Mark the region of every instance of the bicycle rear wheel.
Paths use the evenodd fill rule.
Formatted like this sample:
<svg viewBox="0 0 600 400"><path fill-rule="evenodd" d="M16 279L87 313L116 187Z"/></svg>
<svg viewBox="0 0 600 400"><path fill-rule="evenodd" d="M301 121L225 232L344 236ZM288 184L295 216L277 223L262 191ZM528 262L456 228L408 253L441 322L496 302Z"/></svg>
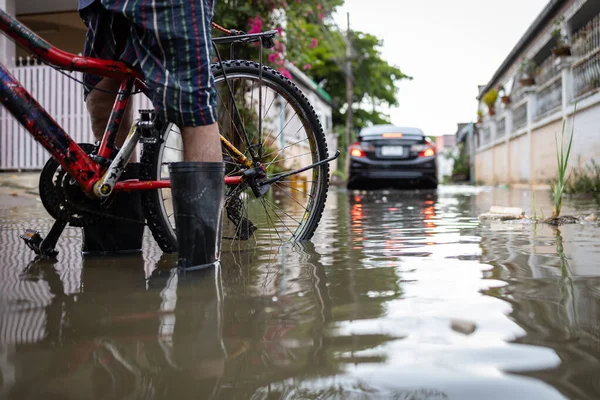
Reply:
<svg viewBox="0 0 600 400"><path fill-rule="evenodd" d="M299 88L277 71L263 65L262 75L257 62L235 60L212 66L217 93L217 104L219 127L221 134L248 158L265 166L268 177L311 165L328 157L326 140L318 117L315 111ZM329 164L324 164L283 179L273 184L265 195L257 198L248 185L229 186L225 195L223 238L223 249L227 249L227 244L244 247L287 242L309 240L317 229L326 200L329 183ZM148 225L161 249L166 252L176 252L175 227L170 189L144 192L144 201ZM144 145L141 161L149 171L145 178L153 180L169 179L168 163L182 160L182 142L179 127L170 123L163 126L160 143ZM224 146L223 153L227 176L233 176L246 170Z"/></svg>

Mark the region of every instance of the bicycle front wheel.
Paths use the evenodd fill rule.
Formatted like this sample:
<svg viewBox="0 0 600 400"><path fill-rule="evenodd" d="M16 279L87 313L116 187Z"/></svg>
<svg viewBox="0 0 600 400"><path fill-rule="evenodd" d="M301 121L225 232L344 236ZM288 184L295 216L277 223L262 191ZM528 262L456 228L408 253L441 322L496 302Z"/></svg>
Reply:
<svg viewBox="0 0 600 400"><path fill-rule="evenodd" d="M306 97L297 86L277 71L265 66L260 70L257 62L235 60L212 66L217 94L218 123L221 135L254 163L258 162L264 166L268 177L309 166L328 157L327 144L318 116ZM228 243L257 245L274 244L291 241L302 241L311 239L319 223L327 196L329 181L329 164L324 164L282 179L273 184L267 193L259 197L246 185L228 186L225 195L223 238L223 249ZM144 193L148 225L161 249L166 252L176 252L175 224L170 189L162 189ZM166 124L162 132L162 142L144 145L142 163L149 167L151 180L169 179L168 163L182 161L182 142L179 128L173 124ZM236 156L223 146L223 155L227 176L239 175L248 168L239 163Z"/></svg>

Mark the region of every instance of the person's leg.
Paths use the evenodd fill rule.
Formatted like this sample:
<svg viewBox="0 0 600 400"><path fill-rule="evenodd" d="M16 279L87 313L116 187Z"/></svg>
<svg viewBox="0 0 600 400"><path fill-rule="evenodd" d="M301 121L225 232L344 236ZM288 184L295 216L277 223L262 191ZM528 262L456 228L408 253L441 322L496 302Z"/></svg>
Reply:
<svg viewBox="0 0 600 400"><path fill-rule="evenodd" d="M108 78L103 78L93 87L100 90L91 90L86 99L86 106L90 116L92 132L96 141L100 141L104 135L114 104L120 85L120 81ZM123 118L120 124L118 133L115 142L116 147L121 147L125 140L133 123L133 101L130 100L127 107ZM137 158L135 151L130 161L135 162Z"/></svg>
<svg viewBox="0 0 600 400"><path fill-rule="evenodd" d="M189 127L185 127L181 129L182 133L184 154L183 155L184 161L211 162L223 162L218 124L215 123L207 126Z"/></svg>
<svg viewBox="0 0 600 400"><path fill-rule="evenodd" d="M111 204L104 210L107 216L96 223L83 228L83 236L82 251L83 255L141 251L145 227L140 192L123 192L114 194ZM83 54L86 56L104 59L117 60L125 47L125 42L129 35L127 20L122 17L108 11L97 1L82 11L81 16L88 28ZM111 114L120 83L115 80L84 73L85 86L84 91L86 106L90 115L92 131L95 141L102 139ZM133 102L130 101L119 128L115 142L117 148L122 145L131 127L133 119ZM137 159L135 152L120 179L139 179L139 165L133 161Z"/></svg>

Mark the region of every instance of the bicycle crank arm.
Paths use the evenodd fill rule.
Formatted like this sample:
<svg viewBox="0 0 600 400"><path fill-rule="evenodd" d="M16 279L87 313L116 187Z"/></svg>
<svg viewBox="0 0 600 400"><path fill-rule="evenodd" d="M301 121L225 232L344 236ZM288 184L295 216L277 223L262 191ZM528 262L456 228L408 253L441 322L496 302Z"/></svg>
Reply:
<svg viewBox="0 0 600 400"><path fill-rule="evenodd" d="M133 153L141 135L142 131L137 124L132 124L132 127L123 145L103 176L99 181L95 183L93 189L96 196L101 199L108 197L112 192L118 180L125 169Z"/></svg>
<svg viewBox="0 0 600 400"><path fill-rule="evenodd" d="M321 165L331 162L338 158L340 154L340 150L337 150L335 155L331 157L302 168L280 174L268 179L258 182L258 185L261 186L270 185L286 177L300 173Z"/></svg>

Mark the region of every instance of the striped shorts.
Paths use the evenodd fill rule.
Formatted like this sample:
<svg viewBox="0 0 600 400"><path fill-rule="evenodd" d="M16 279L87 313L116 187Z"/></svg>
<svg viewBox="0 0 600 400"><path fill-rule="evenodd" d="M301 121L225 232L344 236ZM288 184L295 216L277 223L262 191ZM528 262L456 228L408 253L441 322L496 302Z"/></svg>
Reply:
<svg viewBox="0 0 600 400"><path fill-rule="evenodd" d="M91 5L81 10L80 15L87 27L87 31L83 54L88 57L123 61L141 72L151 90L150 97L158 115L162 115L164 119L181 127L205 126L216 122L216 94L213 77L210 70L211 48L211 24L214 11L214 0L98 0ZM87 74L83 76L85 82L84 97L102 78L98 76Z"/></svg>

